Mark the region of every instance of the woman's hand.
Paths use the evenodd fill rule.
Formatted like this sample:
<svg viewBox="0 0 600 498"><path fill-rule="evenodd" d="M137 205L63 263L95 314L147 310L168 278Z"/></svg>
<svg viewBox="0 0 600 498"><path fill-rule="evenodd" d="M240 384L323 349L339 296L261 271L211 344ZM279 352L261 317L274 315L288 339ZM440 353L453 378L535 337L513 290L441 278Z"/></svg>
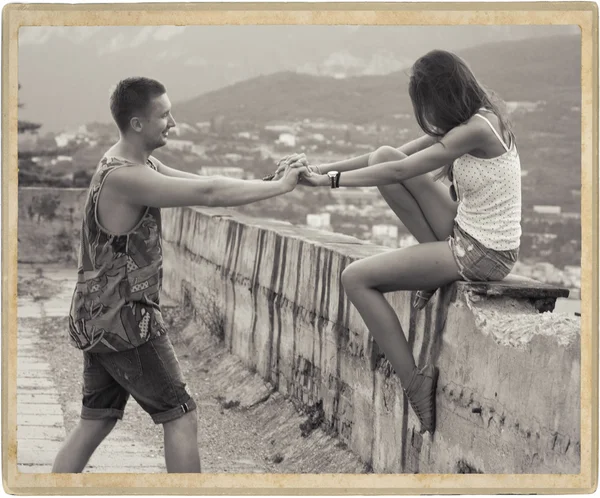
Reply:
<svg viewBox="0 0 600 498"><path fill-rule="evenodd" d="M299 184L308 186L313 187L319 187L326 186L330 185L330 180L328 175L321 175L311 171L310 172L307 166L306 171L302 175L299 180Z"/></svg>

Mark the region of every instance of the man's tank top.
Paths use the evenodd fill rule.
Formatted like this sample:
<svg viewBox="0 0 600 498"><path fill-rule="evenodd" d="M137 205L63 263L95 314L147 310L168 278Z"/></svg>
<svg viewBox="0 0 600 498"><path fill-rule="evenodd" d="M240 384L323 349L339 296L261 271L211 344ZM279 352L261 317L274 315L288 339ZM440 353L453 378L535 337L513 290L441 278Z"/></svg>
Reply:
<svg viewBox="0 0 600 498"><path fill-rule="evenodd" d="M71 305L69 320L70 341L76 348L90 352L110 352L128 350L166 333L160 309L159 295L162 285L162 262L161 217L159 208L147 207L137 224L130 231L120 234L111 233L100 225L98 215L98 198L106 177L113 171L135 164L124 159L115 157L103 157L91 181L85 206L80 237L80 249L78 267L78 278ZM148 166L156 170L156 166L148 159Z"/></svg>

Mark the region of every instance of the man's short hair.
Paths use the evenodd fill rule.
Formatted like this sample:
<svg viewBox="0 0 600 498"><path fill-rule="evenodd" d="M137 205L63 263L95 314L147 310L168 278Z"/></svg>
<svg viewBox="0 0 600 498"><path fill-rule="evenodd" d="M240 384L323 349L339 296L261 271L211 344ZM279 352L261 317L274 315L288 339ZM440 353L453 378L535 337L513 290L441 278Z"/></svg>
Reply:
<svg viewBox="0 0 600 498"><path fill-rule="evenodd" d="M145 111L151 100L167 92L164 85L155 80L143 77L131 77L122 80L118 83L110 98L110 107L112 115L118 127L122 131L127 131L131 118L137 114Z"/></svg>

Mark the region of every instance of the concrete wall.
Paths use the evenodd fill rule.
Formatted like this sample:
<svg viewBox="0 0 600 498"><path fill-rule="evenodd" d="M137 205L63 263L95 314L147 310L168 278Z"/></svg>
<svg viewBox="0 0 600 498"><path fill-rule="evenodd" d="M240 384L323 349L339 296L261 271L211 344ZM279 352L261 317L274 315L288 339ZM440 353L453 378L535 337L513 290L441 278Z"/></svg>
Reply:
<svg viewBox="0 0 600 498"><path fill-rule="evenodd" d="M379 352L355 309L350 305L340 284L340 273L351 261L386 250L349 237L229 214L225 210L187 209L164 210L165 291L173 298L185 302L222 330L226 346L280 391L310 406L322 406L325 427L331 430L377 472L455 473L460 472L508 473L579 473L580 399L579 318L538 311L551 308L560 289L510 278L503 284L454 284L442 290L424 312L414 313L410 307L410 292L398 292L387 296L399 315L418 363L432 361L441 369L438 390L438 428L433 438L420 434L418 422L403 396L399 382ZM223 313L219 318L206 311L211 297Z"/></svg>
<svg viewBox="0 0 600 498"><path fill-rule="evenodd" d="M220 209L163 209L165 262L164 293L195 311L199 326L213 328L230 350L277 389L323 415L323 427L333 432L377 472L455 473L460 472L510 473L578 473L580 456L580 323L577 317L538 311L550 309L560 290L547 286L509 279L498 285L456 283L440 291L424 311L412 313L408 291L387 295L399 316L418 363L433 361L440 369L437 404L439 425L433 438L419 433L418 421L407 405L399 383L340 286L340 273L350 262L386 250L350 237L239 216ZM86 190L20 188L19 193L19 261L52 262L74 259ZM194 341L193 328L188 327L188 341ZM41 206L55 211L47 216Z"/></svg>

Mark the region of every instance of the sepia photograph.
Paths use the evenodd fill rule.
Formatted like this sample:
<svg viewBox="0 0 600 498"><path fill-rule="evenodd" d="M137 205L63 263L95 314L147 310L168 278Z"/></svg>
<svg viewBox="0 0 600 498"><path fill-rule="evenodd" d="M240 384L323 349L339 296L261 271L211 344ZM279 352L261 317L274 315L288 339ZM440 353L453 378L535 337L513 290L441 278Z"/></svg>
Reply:
<svg viewBox="0 0 600 498"><path fill-rule="evenodd" d="M592 270L581 233L597 229L582 217L582 122L591 101L582 94L582 29L577 22L470 24L260 23L92 25L21 25L18 30L18 68L11 68L17 90L13 184L16 199L14 343L3 351L15 364L14 428L14 474L182 474L338 476L338 487L353 476L443 474L576 476L589 471L582 456L582 437L582 395L590 402L591 386L582 389L582 322L593 310L582 303L582 267Z"/></svg>

